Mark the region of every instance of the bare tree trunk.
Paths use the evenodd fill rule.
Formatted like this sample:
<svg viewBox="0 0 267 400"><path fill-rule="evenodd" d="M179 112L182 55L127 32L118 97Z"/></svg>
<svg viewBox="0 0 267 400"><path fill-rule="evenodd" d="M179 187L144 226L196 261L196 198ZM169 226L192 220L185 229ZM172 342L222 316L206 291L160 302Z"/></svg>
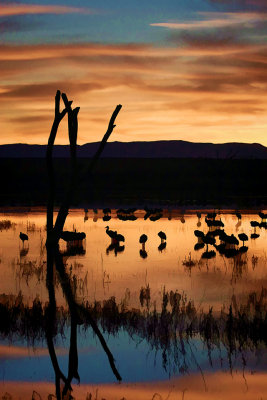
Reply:
<svg viewBox="0 0 267 400"><path fill-rule="evenodd" d="M79 380L78 367L77 330L77 324L81 321L89 321L103 348L107 355L112 370L117 379L121 381L121 377L115 365L114 358L106 343L104 338L88 310L76 303L70 282L69 277L66 273L62 257L59 251L58 243L68 214L74 191L76 190L77 174L77 163L76 154L78 123L78 117L79 107L72 109L71 107L72 101L68 101L66 94L62 93L62 97L65 107L60 113L60 98L61 94L58 90L55 97L55 115L48 142L46 157L49 185L49 189L47 211L47 239L46 243L47 251L47 287L49 295L48 320L46 331L47 344L51 360L55 373L56 394L57 400L61 400L61 394L60 381L63 380L64 384L63 395L72 390L71 387L71 382L74 377ZM55 224L53 220L55 189L55 182L52 158L53 148L59 124L68 112L68 128L71 158L71 174L68 188L63 202L58 213ZM69 361L68 378L64 375L59 366L53 342L54 330L56 315L56 302L54 286L54 264L59 275L63 292L67 300L71 316L71 333L69 355ZM112 114L107 131L88 169L90 173L99 158L110 135L115 127L114 122L122 106L118 105Z"/></svg>

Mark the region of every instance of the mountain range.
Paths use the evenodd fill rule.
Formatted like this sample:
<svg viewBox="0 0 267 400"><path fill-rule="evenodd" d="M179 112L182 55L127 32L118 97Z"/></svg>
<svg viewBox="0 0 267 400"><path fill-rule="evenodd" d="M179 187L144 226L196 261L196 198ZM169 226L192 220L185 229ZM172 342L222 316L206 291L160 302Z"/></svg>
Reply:
<svg viewBox="0 0 267 400"><path fill-rule="evenodd" d="M225 159L267 159L267 148L261 144L255 143L250 144L233 142L221 144L205 143L196 143L180 140L170 141L135 142L111 142L107 143L101 157L110 158L202 158ZM0 158L44 158L46 151L46 145L32 145L19 143L17 144L10 144L0 145ZM95 142L77 146L77 156L81 158L89 158L93 156L99 146L99 142ZM54 145L53 156L57 158L69 157L69 145Z"/></svg>

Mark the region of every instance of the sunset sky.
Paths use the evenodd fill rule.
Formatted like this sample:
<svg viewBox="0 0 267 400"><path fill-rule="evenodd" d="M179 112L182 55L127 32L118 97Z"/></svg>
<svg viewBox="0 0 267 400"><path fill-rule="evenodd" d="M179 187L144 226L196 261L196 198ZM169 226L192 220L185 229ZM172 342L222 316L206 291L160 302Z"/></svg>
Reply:
<svg viewBox="0 0 267 400"><path fill-rule="evenodd" d="M53 118L54 98L57 89L65 91L75 106L80 106L78 144L99 141L106 130L109 119L117 104L121 103L123 107L117 119L117 126L111 137L113 141L161 140L178 139L199 142L257 142L267 146L267 0L124 0L79 0L33 1L8 1L0 3L0 144L20 142L46 144ZM66 123L63 123L56 143L67 143Z"/></svg>

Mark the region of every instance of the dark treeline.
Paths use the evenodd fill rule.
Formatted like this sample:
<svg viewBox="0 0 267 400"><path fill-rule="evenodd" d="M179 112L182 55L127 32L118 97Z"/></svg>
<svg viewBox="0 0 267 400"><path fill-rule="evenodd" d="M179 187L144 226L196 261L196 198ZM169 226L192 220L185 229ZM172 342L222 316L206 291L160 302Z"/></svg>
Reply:
<svg viewBox="0 0 267 400"><path fill-rule="evenodd" d="M216 206L231 205L249 207L267 205L267 188L263 181L263 177L267 175L267 160L204 159L99 159L92 175L87 172L90 159L78 159L79 182L73 197L73 206L107 204L118 206L122 204L136 204L140 206L150 203L165 205L176 205L183 206L212 204ZM0 198L0 205L45 205L47 199L48 183L45 159L0 159L2 182ZM54 159L57 191L55 200L56 204L60 204L66 189L70 174L70 161L66 159Z"/></svg>
<svg viewBox="0 0 267 400"><path fill-rule="evenodd" d="M150 302L150 289L148 285L140 290L140 309L128 309L125 300L117 304L114 296L102 302L86 303L82 304L83 312L83 327L85 331L91 327L90 322L92 318L99 324L104 332L115 335L122 329L132 337L136 337L137 341L146 340L152 350L160 351L162 355L162 363L164 368L182 372L186 372L187 364L187 345L193 337L200 337L207 349L209 360L212 366L212 351L217 348L220 352L226 348L228 367L232 370L232 361L240 356L245 364L244 354L247 350L252 351L267 346L266 330L267 326L267 290L263 289L258 295L254 292L249 294L243 304L238 304L237 299L233 295L230 307L223 307L219 313L213 313L212 307L208 312L197 311L192 301L187 300L186 296L177 292L163 291L161 309L157 311ZM49 307L36 299L31 306L24 305L22 294L16 296L1 295L0 310L0 318L2 322L0 328L0 337L10 339L23 338L32 344L37 340L45 340L45 327L52 322L49 319ZM70 326L71 320L70 314L62 307L57 307L55 323L52 329L54 337L59 334L63 335L66 328ZM85 317L88 312L88 319Z"/></svg>

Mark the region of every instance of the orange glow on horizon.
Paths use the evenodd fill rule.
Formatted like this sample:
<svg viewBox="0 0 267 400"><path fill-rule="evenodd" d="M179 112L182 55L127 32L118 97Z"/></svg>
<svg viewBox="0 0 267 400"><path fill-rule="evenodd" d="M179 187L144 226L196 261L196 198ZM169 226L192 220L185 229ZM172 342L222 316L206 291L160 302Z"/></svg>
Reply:
<svg viewBox="0 0 267 400"><path fill-rule="evenodd" d="M143 45L61 45L1 46L0 58L1 62L0 69L2 80L0 87L0 103L2 111L1 125L2 129L0 144L15 143L46 144L53 119L54 97L57 89L66 92L75 106L80 106L78 144L100 141L105 132L111 115L117 104L122 104L123 108L118 117L116 126L110 141L188 140L194 142L256 142L266 145L267 103L265 87L266 71L261 65L266 59L265 51L266 47L258 44L213 46L203 46L195 42L183 47L158 47ZM57 144L68 144L66 124L57 138ZM259 61L251 64L251 59Z"/></svg>

